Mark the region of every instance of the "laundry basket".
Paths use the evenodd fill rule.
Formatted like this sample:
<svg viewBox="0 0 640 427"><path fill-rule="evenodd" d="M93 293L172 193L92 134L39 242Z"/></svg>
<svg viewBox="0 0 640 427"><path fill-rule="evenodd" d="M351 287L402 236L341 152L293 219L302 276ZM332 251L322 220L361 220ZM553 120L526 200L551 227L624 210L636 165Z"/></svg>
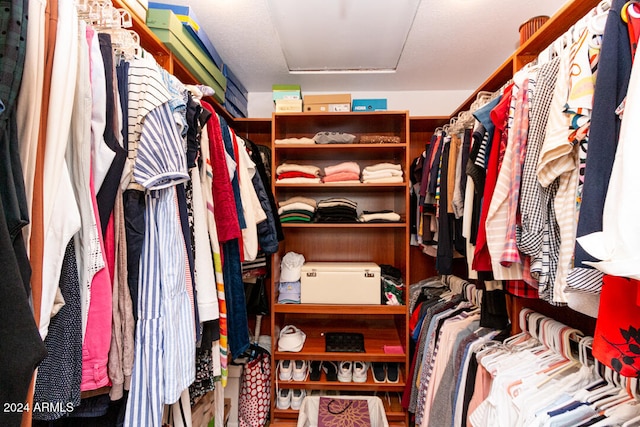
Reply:
<svg viewBox="0 0 640 427"><path fill-rule="evenodd" d="M382 400L376 396L325 396L324 399L329 399L335 403L336 413L332 420L323 422L319 425L319 412L321 400L321 396L306 396L302 402L298 418L297 427L344 427L350 425L358 426L363 424L350 424L352 420L341 419L341 410L349 405L344 405L345 401L363 401L367 403L368 408L369 422L365 427L389 427Z"/></svg>

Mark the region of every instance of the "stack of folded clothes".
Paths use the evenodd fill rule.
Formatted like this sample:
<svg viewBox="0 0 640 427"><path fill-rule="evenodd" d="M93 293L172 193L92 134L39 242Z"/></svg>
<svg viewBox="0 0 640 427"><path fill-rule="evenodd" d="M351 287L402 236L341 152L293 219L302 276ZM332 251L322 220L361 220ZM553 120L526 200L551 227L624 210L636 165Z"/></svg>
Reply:
<svg viewBox="0 0 640 427"><path fill-rule="evenodd" d="M340 198L339 197L322 200L317 204L316 215L316 222L333 222L337 223L346 222L357 222L357 204L356 202L346 198Z"/></svg>
<svg viewBox="0 0 640 427"><path fill-rule="evenodd" d="M313 138L316 144L348 144L353 143L356 137L352 134L341 132L317 132Z"/></svg>
<svg viewBox="0 0 640 427"><path fill-rule="evenodd" d="M316 209L316 201L313 199L300 196L296 196L280 202L278 212L281 223L294 222L310 222L313 220Z"/></svg>
<svg viewBox="0 0 640 427"><path fill-rule="evenodd" d="M289 183L293 184L300 183L321 183L320 174L320 168L313 165L301 165L297 164L283 163L276 168L276 183Z"/></svg>
<svg viewBox="0 0 640 427"><path fill-rule="evenodd" d="M400 164L384 163L379 163L377 164L365 167L362 172L362 183L403 183L403 172Z"/></svg>
<svg viewBox="0 0 640 427"><path fill-rule="evenodd" d="M381 210L379 211L363 211L358 218L358 222L369 222L373 223L388 222L396 222L400 221L400 215L391 210Z"/></svg>
<svg viewBox="0 0 640 427"><path fill-rule="evenodd" d="M293 138L275 139L274 143L277 145L283 145L308 144L315 144L315 140L313 138L303 137L299 138L291 137Z"/></svg>
<svg viewBox="0 0 640 427"><path fill-rule="evenodd" d="M324 183L349 183L360 182L360 166L356 163L351 161L349 162L344 162L334 165L325 167L324 170L325 175L322 179Z"/></svg>

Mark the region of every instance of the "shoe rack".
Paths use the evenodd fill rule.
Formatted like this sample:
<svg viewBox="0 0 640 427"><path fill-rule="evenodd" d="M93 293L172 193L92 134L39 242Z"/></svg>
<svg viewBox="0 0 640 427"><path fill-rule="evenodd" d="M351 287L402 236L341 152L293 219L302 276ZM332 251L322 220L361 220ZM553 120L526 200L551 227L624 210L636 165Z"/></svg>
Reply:
<svg viewBox="0 0 640 427"><path fill-rule="evenodd" d="M358 212L390 209L401 215L401 221L393 223L290 223L282 224L285 238L272 262L271 327L274 350L272 354L273 395L271 425L291 425L298 417L298 410L279 409L276 404L279 389L302 389L307 393L373 395L398 395L404 390L408 365L408 311L406 305L277 304L280 260L289 251L302 254L307 262L369 262L392 265L401 271L405 288L409 283L409 120L408 111L393 112L309 113L274 113L272 119L272 172L284 162L324 167L353 160L362 168L385 161L402 165L404 182L391 184L365 184L357 182L352 184L282 184L272 180L272 189L277 202L296 196L310 197L317 201L333 197L344 197L358 202ZM318 380L283 381L278 378L278 363L283 360L304 360L307 365L334 362L338 370L341 362L387 363L398 367L398 382L375 382L370 368L365 382L342 382L322 371ZM275 139L310 137L321 131L347 132L359 137L365 135L399 136L400 143L366 144L315 144L283 145L275 144ZM354 332L364 334L365 353L326 352L324 335L328 332ZM284 352L277 349L278 331L287 325L294 325L307 335L304 345L300 352ZM388 406L387 418L392 425L408 425L408 417L399 404ZM393 346L397 352L385 352L385 346Z"/></svg>

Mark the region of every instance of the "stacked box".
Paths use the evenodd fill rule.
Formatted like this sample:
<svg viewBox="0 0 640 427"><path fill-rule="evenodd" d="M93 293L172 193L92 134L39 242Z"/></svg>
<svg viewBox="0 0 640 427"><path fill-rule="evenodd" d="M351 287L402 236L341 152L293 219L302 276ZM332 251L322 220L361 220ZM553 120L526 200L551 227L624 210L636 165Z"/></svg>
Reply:
<svg viewBox="0 0 640 427"><path fill-rule="evenodd" d="M327 95L304 95L304 112L347 112L351 111L351 94L329 94Z"/></svg>
<svg viewBox="0 0 640 427"><path fill-rule="evenodd" d="M354 99L352 103L352 111L387 111L387 99Z"/></svg>
<svg viewBox="0 0 640 427"><path fill-rule="evenodd" d="M302 99L277 99L275 102L275 112L302 112Z"/></svg>
<svg viewBox="0 0 640 427"><path fill-rule="evenodd" d="M273 99L274 103L280 99L302 99L300 85L293 85L277 84L273 84L272 87Z"/></svg>
<svg viewBox="0 0 640 427"><path fill-rule="evenodd" d="M155 2L149 2L149 8L170 10L174 12L178 18L183 24L191 36L213 61L219 70L223 68L223 61L204 30L200 26L199 22L192 8L188 6L184 6Z"/></svg>
<svg viewBox="0 0 640 427"><path fill-rule="evenodd" d="M224 107L235 117L248 117L248 92L240 82L238 78L234 75L229 67L225 63L223 66L223 74L227 79L227 87L225 97L225 102Z"/></svg>
<svg viewBox="0 0 640 427"><path fill-rule="evenodd" d="M214 98L222 104L225 99L226 79L222 73L215 65L211 59L201 48L189 34L185 27L177 17L172 10L150 8L147 17L147 25L151 30L176 56L181 62L193 75L199 82L212 88L215 92Z"/></svg>

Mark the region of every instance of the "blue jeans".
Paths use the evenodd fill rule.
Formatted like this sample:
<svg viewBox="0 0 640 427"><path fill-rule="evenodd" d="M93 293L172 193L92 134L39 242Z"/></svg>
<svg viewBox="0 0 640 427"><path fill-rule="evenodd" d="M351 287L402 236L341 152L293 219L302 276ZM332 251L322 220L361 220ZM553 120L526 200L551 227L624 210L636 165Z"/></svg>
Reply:
<svg viewBox="0 0 640 427"><path fill-rule="evenodd" d="M242 274L238 239L234 239L221 244L223 256L223 272L225 295L227 310L228 334L229 347L232 357L237 357L243 353L248 349L250 343L248 329L248 323L243 281L242 280Z"/></svg>

